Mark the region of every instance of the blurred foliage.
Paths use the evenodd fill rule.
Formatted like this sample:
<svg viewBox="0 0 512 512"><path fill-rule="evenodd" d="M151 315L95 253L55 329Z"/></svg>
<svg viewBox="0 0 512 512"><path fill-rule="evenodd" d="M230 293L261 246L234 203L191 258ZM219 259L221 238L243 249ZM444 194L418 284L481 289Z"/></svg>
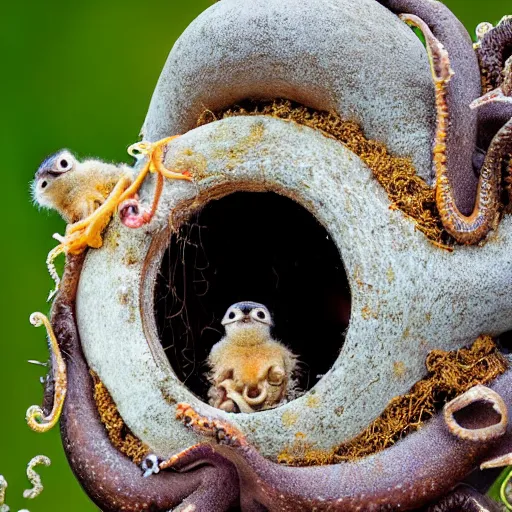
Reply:
<svg viewBox="0 0 512 512"><path fill-rule="evenodd" d="M496 480L487 493L489 497L495 500L504 504L507 510L512 510L512 495L511 491L512 473L512 467L507 467L509 468L504 469L500 475Z"/></svg>
<svg viewBox="0 0 512 512"><path fill-rule="evenodd" d="M28 406L41 401L42 389L37 379L45 372L43 368L26 364L29 359L47 360L44 329L35 330L28 322L29 313L39 310L47 314L49 305L44 301L52 284L45 267L46 254L55 244L51 237L54 232L63 233L65 225L56 214L39 211L30 204L29 183L43 157L66 146L81 156L95 156L114 161L130 161L125 148L137 139L154 86L173 42L192 20L213 2L209 0L192 0L185 2L154 0L139 2L124 0L73 2L50 0L46 2L4 2L0 19L0 44L3 60L0 84L2 103L1 139L6 142L3 152L2 175L6 185L3 238L0 264L3 271L1 302L2 334L0 357L0 381L2 416L0 427L0 473L8 479L7 502L13 511L26 507L35 512L71 510L76 512L96 510L73 477L63 454L58 429L44 435L32 433L26 425L24 415ZM511 11L509 0L490 0L483 2L447 0L447 4L460 18L472 34L478 22L485 20L494 22ZM35 502L29 503L21 498L22 490L28 487L25 475L26 464L35 454L49 455L53 462L52 467L40 469L46 491Z"/></svg>

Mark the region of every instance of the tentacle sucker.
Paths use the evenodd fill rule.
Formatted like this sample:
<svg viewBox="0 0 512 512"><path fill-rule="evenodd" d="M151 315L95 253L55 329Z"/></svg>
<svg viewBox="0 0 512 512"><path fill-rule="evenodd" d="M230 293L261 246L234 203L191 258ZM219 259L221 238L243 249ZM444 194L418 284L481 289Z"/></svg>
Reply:
<svg viewBox="0 0 512 512"><path fill-rule="evenodd" d="M461 439L474 441L487 442L491 440L496 439L504 435L506 431L508 423L508 413L507 406L499 394L487 387L482 385L478 385L473 387L466 392L445 405L443 414L449 430L452 434ZM455 413L477 402L485 402L491 404L494 411L500 415L500 421L489 426L475 429L466 428L460 425L454 417Z"/></svg>

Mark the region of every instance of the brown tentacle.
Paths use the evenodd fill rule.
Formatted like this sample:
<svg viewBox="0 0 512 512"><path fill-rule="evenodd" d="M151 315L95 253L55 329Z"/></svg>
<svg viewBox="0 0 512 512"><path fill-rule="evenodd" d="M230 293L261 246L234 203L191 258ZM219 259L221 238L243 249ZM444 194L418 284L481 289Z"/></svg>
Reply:
<svg viewBox="0 0 512 512"><path fill-rule="evenodd" d="M452 76L448 54L441 43L434 36L427 25L418 17L411 15L400 15L403 20L421 30L426 39L436 91L437 126L434 150L434 162L436 173L436 200L443 224L447 231L461 244L474 244L480 242L497 223L499 202L499 178L501 167L501 162L504 155L503 146L510 142L506 134L500 131L492 142L484 162L478 183L476 202L473 211L470 215L463 215L456 206L452 188L448 177L447 158L447 140L450 129L450 121L447 98L447 86Z"/></svg>
<svg viewBox="0 0 512 512"><path fill-rule="evenodd" d="M387 450L359 460L336 464L311 467L290 467L275 463L263 457L246 439L243 433L227 422L215 418L202 416L186 404L178 404L177 418L196 433L207 438L209 443L194 446L160 464L161 469L179 469L199 464L208 464L214 451L220 453L236 465L241 483L241 500L248 496L257 504L262 504L272 510L289 510L304 512L315 509L351 512L366 510L411 510L426 505L434 499L445 496L497 447L497 440L476 441L454 437L448 430L442 414L435 416L421 430L410 435ZM509 370L489 386L500 396L510 409L512 402L512 371ZM495 421L496 413L492 413L477 400L471 412L470 424L477 429L484 427ZM506 434L499 440L499 445L508 446L512 441L512 428L509 424Z"/></svg>
<svg viewBox="0 0 512 512"><path fill-rule="evenodd" d="M451 187L453 202L463 215L470 215L474 208L478 181L478 175L473 171L472 160L476 145L478 124L477 114L467 107L470 103L481 95L481 81L480 68L470 35L463 25L443 2L435 0L377 0L383 5L394 12L414 15L424 21L436 38L440 41L450 57L450 64L455 74L445 85L445 100L448 106L450 115L450 129L445 139L447 150L445 155L448 179Z"/></svg>
<svg viewBox="0 0 512 512"><path fill-rule="evenodd" d="M500 86L503 81L503 71L507 53L512 49L512 16L505 16L497 26L493 28L486 24L486 30L479 36L479 41L476 45L476 50L480 63L481 69L487 85L487 92Z"/></svg>

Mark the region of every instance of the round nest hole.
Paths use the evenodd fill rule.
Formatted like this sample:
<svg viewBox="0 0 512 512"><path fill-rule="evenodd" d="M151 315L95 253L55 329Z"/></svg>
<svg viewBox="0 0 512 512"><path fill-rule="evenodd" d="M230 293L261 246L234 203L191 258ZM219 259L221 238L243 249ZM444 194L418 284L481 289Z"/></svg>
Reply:
<svg viewBox="0 0 512 512"><path fill-rule="evenodd" d="M274 318L273 337L285 343L300 359L299 386L304 391L311 388L333 365L342 346L350 315L350 292L343 264L336 246L327 232L308 211L292 200L273 193L238 192L209 203L191 218L171 238L170 244L164 255L155 290L156 321L160 340L171 365L178 378L196 395L206 401L209 385L206 375L209 369L205 362L212 347L224 334L221 320L229 305L241 301L254 301L267 305Z"/></svg>

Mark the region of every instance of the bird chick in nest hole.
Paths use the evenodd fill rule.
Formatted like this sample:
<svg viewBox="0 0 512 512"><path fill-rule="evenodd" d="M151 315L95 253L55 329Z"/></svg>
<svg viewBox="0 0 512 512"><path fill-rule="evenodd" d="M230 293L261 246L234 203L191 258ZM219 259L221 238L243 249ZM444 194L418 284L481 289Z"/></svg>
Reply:
<svg viewBox="0 0 512 512"><path fill-rule="evenodd" d="M225 331L225 336L213 346L207 361L211 369L207 377L212 384L208 393L210 405L229 412L251 413L272 408L282 404L297 396L296 381L297 365L297 356L281 343L273 339L271 335L273 321L269 310L262 304L247 301L236 303L229 307L222 321Z"/></svg>

